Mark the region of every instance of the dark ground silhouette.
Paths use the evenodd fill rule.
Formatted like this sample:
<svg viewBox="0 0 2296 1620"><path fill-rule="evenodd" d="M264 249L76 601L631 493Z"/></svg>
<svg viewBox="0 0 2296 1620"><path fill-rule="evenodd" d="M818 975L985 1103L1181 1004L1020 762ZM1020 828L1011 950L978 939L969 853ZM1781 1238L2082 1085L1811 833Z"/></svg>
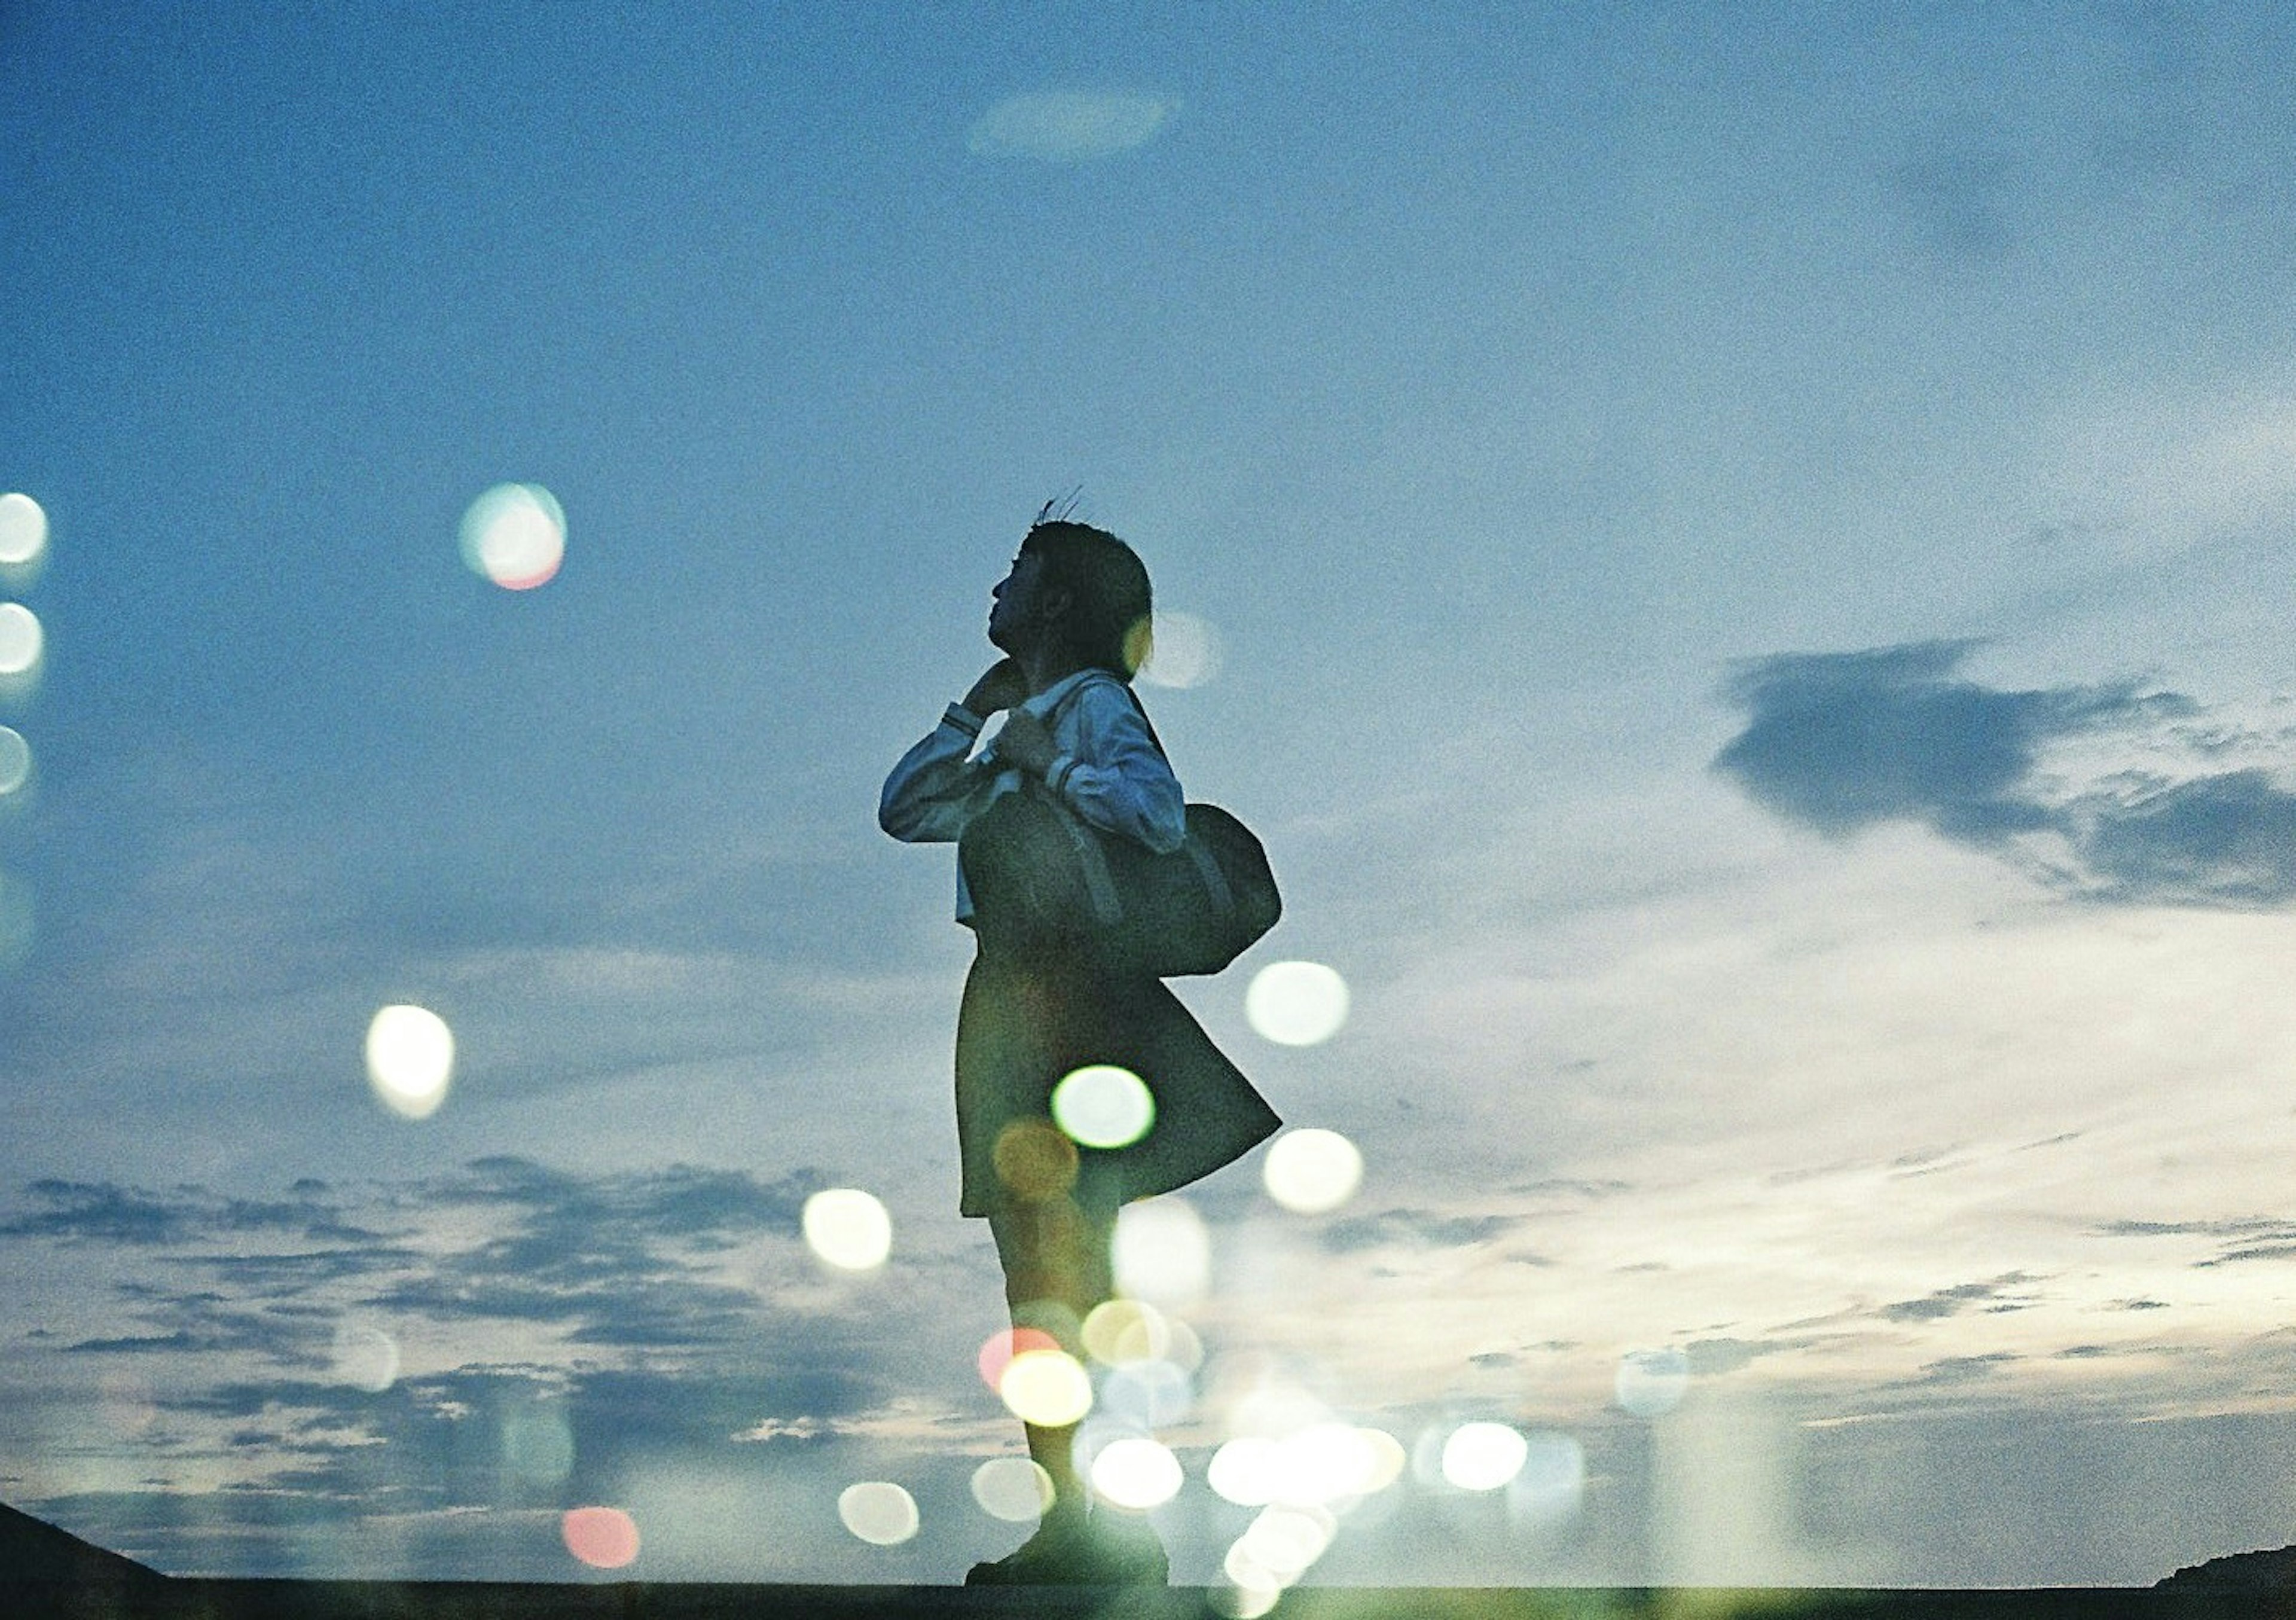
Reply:
<svg viewBox="0 0 2296 1620"><path fill-rule="evenodd" d="M843 1586L627 1582L615 1583L349 1582L168 1577L12 1509L0 1505L0 1615L10 1620L761 1620L779 1616L822 1616L825 1620L963 1620L1001 1616L1060 1620L1192 1620L1221 1613L1203 1589ZM2296 1548L2222 1558L2177 1572L2154 1588L1918 1591L1672 1589L1295 1588L1279 1603L1275 1620L2104 1620L2116 1616L2160 1616L2166 1620L2296 1620Z"/></svg>

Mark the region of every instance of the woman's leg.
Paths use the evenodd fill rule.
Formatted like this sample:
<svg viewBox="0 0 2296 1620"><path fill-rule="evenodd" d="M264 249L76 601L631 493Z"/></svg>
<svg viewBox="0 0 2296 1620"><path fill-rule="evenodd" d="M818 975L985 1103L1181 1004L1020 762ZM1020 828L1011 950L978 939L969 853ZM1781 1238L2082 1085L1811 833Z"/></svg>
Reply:
<svg viewBox="0 0 2296 1620"><path fill-rule="evenodd" d="M1006 1297L1013 1326L1050 1331L1068 1353L1083 1361L1086 1353L1078 1335L1082 1321L1113 1293L1111 1256L1114 1212L1089 1210L1069 1192L1031 1201L1008 1203L988 1217L1004 1271ZM1086 1483L1077 1475L1073 1453L1075 1426L1025 1425L1029 1454L1051 1480L1055 1498L1046 1522L1055 1528L1073 1525L1083 1514L1086 1501Z"/></svg>

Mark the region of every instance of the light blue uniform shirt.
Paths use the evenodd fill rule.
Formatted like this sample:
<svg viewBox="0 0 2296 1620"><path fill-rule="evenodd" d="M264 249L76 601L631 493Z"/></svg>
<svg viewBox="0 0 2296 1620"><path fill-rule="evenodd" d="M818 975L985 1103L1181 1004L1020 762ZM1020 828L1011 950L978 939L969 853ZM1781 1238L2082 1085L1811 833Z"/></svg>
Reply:
<svg viewBox="0 0 2296 1620"><path fill-rule="evenodd" d="M1018 705L1047 723L1056 752L1044 782L1082 821L1164 853L1180 847L1186 835L1182 789L1125 684L1105 670L1087 669L1070 675ZM933 730L906 752L889 776L881 793L879 824L892 837L912 843L953 842L996 797L1021 787L1022 771L998 762L994 739L974 754L986 720L953 703ZM960 870L956 909L959 922L970 920L972 908Z"/></svg>

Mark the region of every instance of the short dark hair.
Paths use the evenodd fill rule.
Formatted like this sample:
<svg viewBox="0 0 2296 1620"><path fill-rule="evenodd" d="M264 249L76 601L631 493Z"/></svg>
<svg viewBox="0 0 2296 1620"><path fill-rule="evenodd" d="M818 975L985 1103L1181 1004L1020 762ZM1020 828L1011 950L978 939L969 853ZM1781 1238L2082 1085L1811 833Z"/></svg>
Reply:
<svg viewBox="0 0 2296 1620"><path fill-rule="evenodd" d="M1025 534L1021 550L1039 556L1042 585L1068 591L1071 604L1067 628L1073 652L1087 664L1099 667L1128 682L1150 654L1152 633L1152 593L1145 566L1128 544L1107 530L1069 520L1040 518Z"/></svg>

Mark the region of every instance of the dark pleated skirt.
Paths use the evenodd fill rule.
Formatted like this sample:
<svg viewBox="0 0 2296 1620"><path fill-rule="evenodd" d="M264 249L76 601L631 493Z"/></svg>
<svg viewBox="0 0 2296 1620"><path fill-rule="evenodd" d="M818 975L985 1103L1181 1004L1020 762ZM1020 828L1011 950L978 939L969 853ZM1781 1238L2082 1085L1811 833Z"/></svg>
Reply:
<svg viewBox="0 0 2296 1620"><path fill-rule="evenodd" d="M1015 1195L997 1172L996 1145L1009 1129L1049 1126L1052 1089L1069 1073L1087 1065L1114 1064L1144 1080L1156 1103L1154 1122L1144 1139L1120 1148L1078 1150L1076 1192L1081 1202L1103 1208L1177 1189L1235 1160L1274 1132L1281 1123L1274 1111L1167 987L1157 980L1108 980L1070 957L1015 954L984 945L966 978L955 1043L955 1103L963 1173L961 1213L982 1217Z"/></svg>

